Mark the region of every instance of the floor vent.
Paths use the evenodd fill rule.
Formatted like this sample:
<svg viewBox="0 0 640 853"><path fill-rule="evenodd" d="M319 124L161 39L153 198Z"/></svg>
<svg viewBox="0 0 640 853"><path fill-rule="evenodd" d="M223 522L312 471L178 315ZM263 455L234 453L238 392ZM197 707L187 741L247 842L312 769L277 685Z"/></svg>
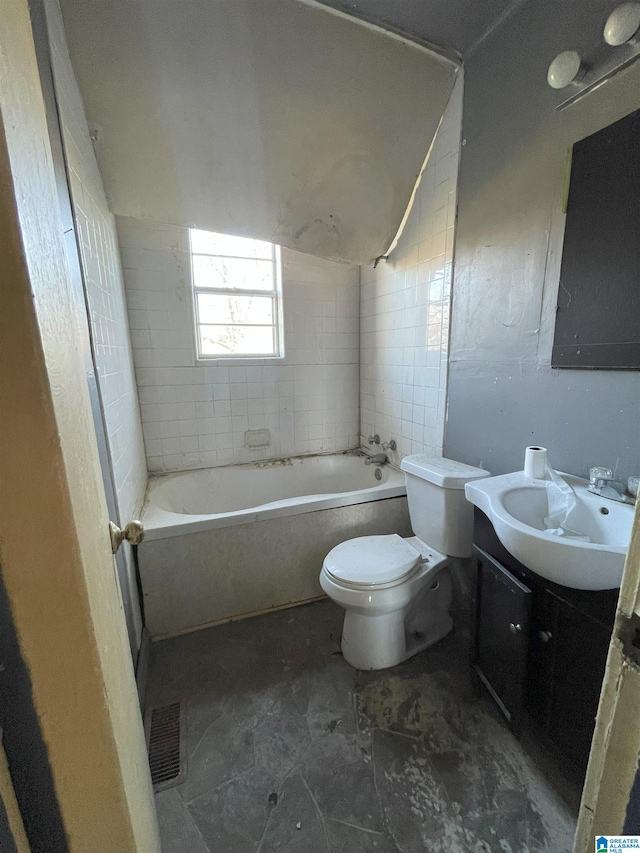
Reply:
<svg viewBox="0 0 640 853"><path fill-rule="evenodd" d="M152 782L156 792L182 783L186 777L185 720L184 701L152 709L147 715L146 726L148 733L148 751Z"/></svg>

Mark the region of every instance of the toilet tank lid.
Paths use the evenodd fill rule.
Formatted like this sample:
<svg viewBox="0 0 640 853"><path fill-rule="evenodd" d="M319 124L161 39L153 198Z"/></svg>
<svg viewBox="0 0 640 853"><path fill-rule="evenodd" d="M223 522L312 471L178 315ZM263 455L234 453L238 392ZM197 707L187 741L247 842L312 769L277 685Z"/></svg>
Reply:
<svg viewBox="0 0 640 853"><path fill-rule="evenodd" d="M453 489L463 489L466 483L473 480L490 477L490 473L482 469L442 457L438 457L425 454L417 454L404 457L401 463L401 469L406 472L444 488Z"/></svg>

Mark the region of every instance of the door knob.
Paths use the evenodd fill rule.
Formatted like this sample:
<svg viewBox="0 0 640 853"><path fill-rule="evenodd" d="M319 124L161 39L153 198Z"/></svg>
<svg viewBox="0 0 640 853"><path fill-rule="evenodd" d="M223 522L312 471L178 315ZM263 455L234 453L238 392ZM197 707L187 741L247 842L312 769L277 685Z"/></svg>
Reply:
<svg viewBox="0 0 640 853"><path fill-rule="evenodd" d="M112 549L112 553L116 554L123 540L127 541L132 545L138 545L144 540L144 528L141 522L137 520L133 520L122 529L112 521L109 522L109 527Z"/></svg>
<svg viewBox="0 0 640 853"><path fill-rule="evenodd" d="M509 628L510 626L510 631L514 634L516 634L520 632L522 632L522 625L519 623L515 623L511 622Z"/></svg>
<svg viewBox="0 0 640 853"><path fill-rule="evenodd" d="M548 631L542 630L539 632L539 636L540 640L546 643L550 641L552 638L552 634Z"/></svg>

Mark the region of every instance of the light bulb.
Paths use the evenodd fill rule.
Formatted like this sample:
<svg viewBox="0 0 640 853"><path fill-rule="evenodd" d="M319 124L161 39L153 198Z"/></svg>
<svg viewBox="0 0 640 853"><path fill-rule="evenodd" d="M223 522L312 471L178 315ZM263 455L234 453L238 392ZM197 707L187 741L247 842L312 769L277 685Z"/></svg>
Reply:
<svg viewBox="0 0 640 853"><path fill-rule="evenodd" d="M616 8L610 15L605 24L603 36L606 43L612 46L620 46L630 41L637 34L640 27L640 3L634 2L626 2Z"/></svg>
<svg viewBox="0 0 640 853"><path fill-rule="evenodd" d="M585 70L579 55L576 51L564 51L556 56L549 66L547 77L548 84L555 89L562 89L572 83L578 82L584 76Z"/></svg>

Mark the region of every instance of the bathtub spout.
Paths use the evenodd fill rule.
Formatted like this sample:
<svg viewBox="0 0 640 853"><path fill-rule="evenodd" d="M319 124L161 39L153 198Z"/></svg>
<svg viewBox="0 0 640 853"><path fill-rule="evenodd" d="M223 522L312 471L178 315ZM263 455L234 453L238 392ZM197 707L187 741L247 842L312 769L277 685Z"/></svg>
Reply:
<svg viewBox="0 0 640 853"><path fill-rule="evenodd" d="M372 464L378 464L382 465L388 462L388 456L384 453L379 453L374 455L368 456L365 460L365 465L369 466Z"/></svg>

